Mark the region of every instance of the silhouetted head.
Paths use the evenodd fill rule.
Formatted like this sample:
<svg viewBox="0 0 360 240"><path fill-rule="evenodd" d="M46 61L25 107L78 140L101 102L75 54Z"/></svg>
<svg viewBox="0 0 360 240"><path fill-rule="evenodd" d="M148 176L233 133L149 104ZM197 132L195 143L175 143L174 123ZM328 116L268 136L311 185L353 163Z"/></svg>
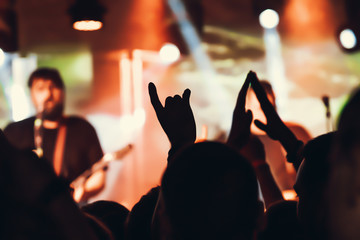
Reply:
<svg viewBox="0 0 360 240"><path fill-rule="evenodd" d="M126 240L151 240L151 223L154 211L157 203L160 187L158 186L153 188L136 203L129 214L126 220Z"/></svg>
<svg viewBox="0 0 360 240"><path fill-rule="evenodd" d="M213 142L204 142L193 144L177 154L167 168L162 179L160 203L162 206L171 229L169 232L173 236L167 239L222 239L251 238L254 233L262 204L258 201L258 188L256 176L251 164L234 150L224 144Z"/></svg>
<svg viewBox="0 0 360 240"><path fill-rule="evenodd" d="M304 159L298 170L296 182L294 188L297 193L299 198L298 205L298 217L305 230L313 236L316 232L322 231L325 217L324 213L326 201L325 191L328 183L330 167L330 159L329 159L335 135L335 131L319 136L310 141L305 145L303 153Z"/></svg>
<svg viewBox="0 0 360 240"><path fill-rule="evenodd" d="M84 215L87 222L95 234L98 239L107 240L115 240L111 232L108 228L104 223L94 216L90 214L84 212L83 215Z"/></svg>
<svg viewBox="0 0 360 240"><path fill-rule="evenodd" d="M338 127L338 135L335 140L334 147L331 159L331 170L330 180L328 188L329 202L329 228L332 239L360 239L360 224L358 220L360 216L359 188L360 184L359 171L360 173L360 89L358 88L353 94L350 100L342 111Z"/></svg>
<svg viewBox="0 0 360 240"><path fill-rule="evenodd" d="M120 204L116 202L112 201L107 201L103 200L101 201L97 201L86 205L81 208L81 211L95 217L105 225L111 232L115 240L125 239L124 232L125 225L125 221L129 212L127 208Z"/></svg>
<svg viewBox="0 0 360 240"><path fill-rule="evenodd" d="M283 240L290 240L301 239L302 233L300 226L299 226L296 214L297 205L297 201L280 201L273 204L267 209L266 214L266 219L267 225L265 230L258 235L258 240L268 240L272 239Z"/></svg>
<svg viewBox="0 0 360 240"><path fill-rule="evenodd" d="M337 142L341 148L343 152L350 153L352 148L356 145L360 145L360 89L358 89L352 96L349 101L346 105L341 113L340 120L339 119L338 129L340 134Z"/></svg>

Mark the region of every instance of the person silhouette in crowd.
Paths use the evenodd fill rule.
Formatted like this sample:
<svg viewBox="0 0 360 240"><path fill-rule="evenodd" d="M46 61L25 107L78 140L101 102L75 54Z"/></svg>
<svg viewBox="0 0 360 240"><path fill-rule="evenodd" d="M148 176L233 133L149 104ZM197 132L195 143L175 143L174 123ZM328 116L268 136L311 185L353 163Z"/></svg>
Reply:
<svg viewBox="0 0 360 240"><path fill-rule="evenodd" d="M94 240L98 239L70 195L68 187L64 181L56 176L50 164L44 158L39 158L33 151L27 150L18 150L10 144L0 129L0 212L0 239L81 239Z"/></svg>
<svg viewBox="0 0 360 240"><path fill-rule="evenodd" d="M341 112L338 124L338 133L335 139L330 158L331 162L329 181L327 188L328 210L327 208L328 220L328 233L329 239L360 239L360 224L359 220L360 216L359 191L360 181L359 177L360 167L360 95L360 89L358 88L353 92L349 101Z"/></svg>
<svg viewBox="0 0 360 240"><path fill-rule="evenodd" d="M297 213L299 221L304 231L304 235L306 239L327 239L326 232L326 222L327 216L326 211L327 199L326 188L329 180L330 160L330 156L334 138L337 132L331 132L319 136L311 140L304 146L303 153L303 160L298 170L296 182L294 188L298 196L298 200Z"/></svg>
<svg viewBox="0 0 360 240"><path fill-rule="evenodd" d="M125 235L127 240L152 240L151 225L152 220L154 212L158 199L160 188L160 186L155 186L157 187L152 188L148 193L141 197L141 198L133 207L127 217L125 225Z"/></svg>
<svg viewBox="0 0 360 240"><path fill-rule="evenodd" d="M327 190L331 172L331 159L334 155L332 151L334 147L334 140L338 138L338 132L332 132L321 135L309 141L305 146L286 125L277 114L276 110L267 97L265 91L262 87L260 82L256 77L251 82L253 88L267 121L266 124L258 120L254 121L255 125L266 132L270 138L279 141L287 152L287 160L292 163L297 172L296 182L294 188L298 196L297 213L297 217L300 229L296 227L298 235L291 235L292 239L297 239L301 238L310 239L326 239L330 236L328 232L328 220L332 219L327 211L329 197ZM289 215L290 219L294 219L293 215ZM282 234L280 231L276 233Z"/></svg>
<svg viewBox="0 0 360 240"><path fill-rule="evenodd" d="M31 98L36 110L36 115L21 121L11 123L3 130L10 143L19 149L30 149L36 151L39 157L46 159L53 167L56 174L66 179L69 183L103 157L103 152L95 130L91 124L84 119L76 116L64 116L65 92L65 86L60 74L56 69L50 68L39 68L30 75L28 82L30 88ZM76 201L84 200L97 193L104 187L105 175L104 171L98 171L92 178L88 180L84 187L75 190Z"/></svg>
<svg viewBox="0 0 360 240"><path fill-rule="evenodd" d="M81 211L85 214L89 215L95 218L100 224L104 226L103 228L108 230L112 234L108 234L115 240L125 240L125 222L127 217L129 213L128 209L122 205L118 203L113 201L100 200L88 204L81 207Z"/></svg>
<svg viewBox="0 0 360 240"><path fill-rule="evenodd" d="M186 89L181 97L177 95L167 98L163 107L158 98L155 85L150 82L149 91L151 101L161 125L169 139L171 146L168 159L168 165L162 178L159 196L152 223L152 234L155 239L253 239L263 213L263 204L259 200L258 186L255 172L249 161L239 154L238 150L248 143L250 135L250 126L252 119L252 111L245 111L245 97L250 81L248 77L239 93L238 103L234 111L232 129L227 144L215 142L203 142L194 144L196 137L196 125L189 101L190 95L190 90Z"/></svg>

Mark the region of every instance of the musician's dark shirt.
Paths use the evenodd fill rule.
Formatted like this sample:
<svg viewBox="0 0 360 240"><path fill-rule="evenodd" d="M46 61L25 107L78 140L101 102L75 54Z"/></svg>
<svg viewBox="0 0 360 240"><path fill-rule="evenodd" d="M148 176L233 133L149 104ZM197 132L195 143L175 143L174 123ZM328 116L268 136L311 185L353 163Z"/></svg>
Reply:
<svg viewBox="0 0 360 240"><path fill-rule="evenodd" d="M71 182L73 180L83 172L89 168L103 156L103 152L95 130L91 124L84 119L79 117L72 116L66 118L66 126L67 126L65 147L64 158L60 175ZM28 149L32 150L35 149L34 138L34 125L35 117L31 117L21 121L11 123L3 130L8 140L16 147L23 150ZM42 146L44 154L44 158L53 164L53 156L58 130L58 129L44 129L43 134L43 142Z"/></svg>

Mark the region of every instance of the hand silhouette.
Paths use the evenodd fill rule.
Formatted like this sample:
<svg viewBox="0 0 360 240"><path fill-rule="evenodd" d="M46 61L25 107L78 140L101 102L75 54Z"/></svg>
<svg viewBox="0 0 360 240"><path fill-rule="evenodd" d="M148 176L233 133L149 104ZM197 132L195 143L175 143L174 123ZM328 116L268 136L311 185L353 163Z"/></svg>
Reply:
<svg viewBox="0 0 360 240"><path fill-rule="evenodd" d="M195 121L191 107L189 101L191 92L188 88L183 92L182 97L176 95L173 97L167 97L165 101L165 106L162 105L159 99L156 87L151 81L148 86L149 93L151 102L156 114L159 121L169 140L171 144L172 148L178 148L186 144L190 143L194 143L196 138L196 126Z"/></svg>
<svg viewBox="0 0 360 240"><path fill-rule="evenodd" d="M284 123L279 116L274 107L269 100L265 91L260 84L256 74L252 74L251 77L251 86L254 91L267 120L266 124L258 120L253 121L257 127L265 132L268 136L274 140L278 140L282 145L285 149L292 160L288 156L288 161L293 162L295 166L294 161L299 161L299 152L303 145L303 143L297 139L293 133ZM294 167L297 169L297 166Z"/></svg>
<svg viewBox="0 0 360 240"><path fill-rule="evenodd" d="M251 110L246 110L245 108L246 96L250 83L252 77L251 76L255 74L250 71L247 76L245 81L240 91L239 92L235 108L234 107L232 124L230 132L227 143L230 145L239 149L247 143L249 139L250 135L250 127L253 117Z"/></svg>

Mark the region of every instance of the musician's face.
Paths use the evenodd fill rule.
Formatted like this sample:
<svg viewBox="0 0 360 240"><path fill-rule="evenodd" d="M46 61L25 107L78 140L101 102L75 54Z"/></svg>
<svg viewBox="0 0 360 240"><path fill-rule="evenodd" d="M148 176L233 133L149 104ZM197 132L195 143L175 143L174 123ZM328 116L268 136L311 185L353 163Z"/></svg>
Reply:
<svg viewBox="0 0 360 240"><path fill-rule="evenodd" d="M62 115L64 106L64 90L57 87L51 79L35 78L32 83L30 91L31 91L31 97L34 105L36 109L37 113L43 112L43 118L50 120L55 120L59 119Z"/></svg>

